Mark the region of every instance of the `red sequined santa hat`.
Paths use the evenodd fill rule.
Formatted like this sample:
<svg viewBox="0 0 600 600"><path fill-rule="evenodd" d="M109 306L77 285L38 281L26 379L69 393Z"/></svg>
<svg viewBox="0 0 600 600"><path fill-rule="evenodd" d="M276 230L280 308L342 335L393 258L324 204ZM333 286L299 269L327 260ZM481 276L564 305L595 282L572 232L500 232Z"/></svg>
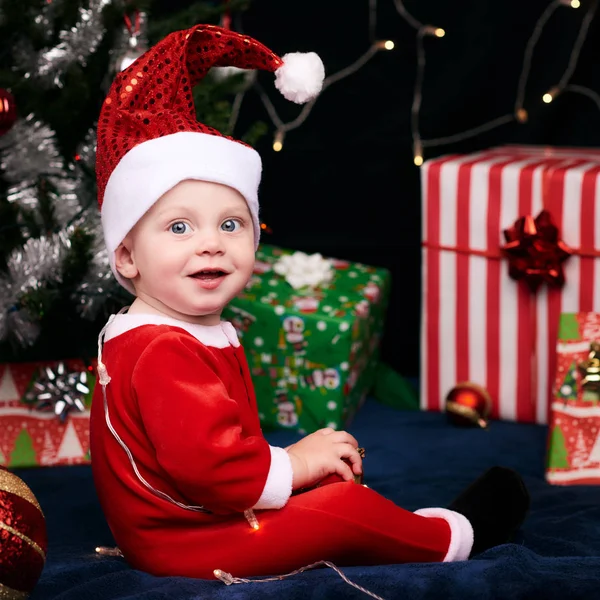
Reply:
<svg viewBox="0 0 600 600"><path fill-rule="evenodd" d="M117 76L103 105L98 123L96 168L102 223L112 271L123 286L133 293L132 283L118 274L115 265L115 251L131 229L161 196L183 180L194 179L224 184L238 191L246 199L253 221L256 247L260 236L258 214L258 190L261 174L261 158L253 148L197 121L192 95L192 87L200 82L212 66L230 66L245 69L260 69L275 73L275 85L286 99L302 104L315 97L321 90L324 77L323 63L315 53L292 53L280 57L250 37L212 25L197 25L190 29L172 33L142 56Z"/></svg>

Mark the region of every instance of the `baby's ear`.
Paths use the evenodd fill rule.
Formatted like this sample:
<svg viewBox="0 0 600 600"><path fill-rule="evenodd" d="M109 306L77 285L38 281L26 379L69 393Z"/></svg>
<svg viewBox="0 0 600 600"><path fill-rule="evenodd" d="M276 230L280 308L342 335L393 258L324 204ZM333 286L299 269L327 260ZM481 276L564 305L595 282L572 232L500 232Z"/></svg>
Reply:
<svg viewBox="0 0 600 600"><path fill-rule="evenodd" d="M128 279L134 279L138 274L138 270L135 264L132 253L130 240L126 238L117 248L115 251L115 265L120 275Z"/></svg>

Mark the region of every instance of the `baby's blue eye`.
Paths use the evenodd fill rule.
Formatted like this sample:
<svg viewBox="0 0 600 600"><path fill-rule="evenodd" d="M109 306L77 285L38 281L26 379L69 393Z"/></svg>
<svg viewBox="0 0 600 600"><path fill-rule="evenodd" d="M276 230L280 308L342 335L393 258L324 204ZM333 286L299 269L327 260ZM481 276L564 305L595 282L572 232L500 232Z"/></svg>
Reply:
<svg viewBox="0 0 600 600"><path fill-rule="evenodd" d="M188 225L184 222L176 222L171 225L171 231L176 234L182 234L187 233L188 227Z"/></svg>
<svg viewBox="0 0 600 600"><path fill-rule="evenodd" d="M233 232L237 231L238 228L241 227L241 223L236 219L227 219L221 226L221 227L224 231L229 232Z"/></svg>

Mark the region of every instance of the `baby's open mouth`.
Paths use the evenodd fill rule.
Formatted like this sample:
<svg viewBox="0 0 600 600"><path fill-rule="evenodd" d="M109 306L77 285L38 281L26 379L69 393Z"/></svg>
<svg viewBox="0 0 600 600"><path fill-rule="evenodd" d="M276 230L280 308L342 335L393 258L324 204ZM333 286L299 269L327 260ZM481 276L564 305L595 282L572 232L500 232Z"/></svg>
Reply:
<svg viewBox="0 0 600 600"><path fill-rule="evenodd" d="M216 279L227 275L227 273L223 271L219 270L202 270L190 276L197 279L208 280Z"/></svg>

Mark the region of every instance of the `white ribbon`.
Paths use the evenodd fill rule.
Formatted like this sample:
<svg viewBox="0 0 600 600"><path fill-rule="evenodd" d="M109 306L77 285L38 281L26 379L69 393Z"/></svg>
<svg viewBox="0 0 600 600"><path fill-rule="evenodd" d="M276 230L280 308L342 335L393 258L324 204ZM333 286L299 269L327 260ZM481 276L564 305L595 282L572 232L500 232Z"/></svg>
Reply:
<svg viewBox="0 0 600 600"><path fill-rule="evenodd" d="M301 251L297 251L290 255L284 255L274 264L273 269L277 274L284 276L288 283L295 289L301 288L307 286L316 287L331 280L334 274L332 267L331 261L324 259L320 253L309 255Z"/></svg>

